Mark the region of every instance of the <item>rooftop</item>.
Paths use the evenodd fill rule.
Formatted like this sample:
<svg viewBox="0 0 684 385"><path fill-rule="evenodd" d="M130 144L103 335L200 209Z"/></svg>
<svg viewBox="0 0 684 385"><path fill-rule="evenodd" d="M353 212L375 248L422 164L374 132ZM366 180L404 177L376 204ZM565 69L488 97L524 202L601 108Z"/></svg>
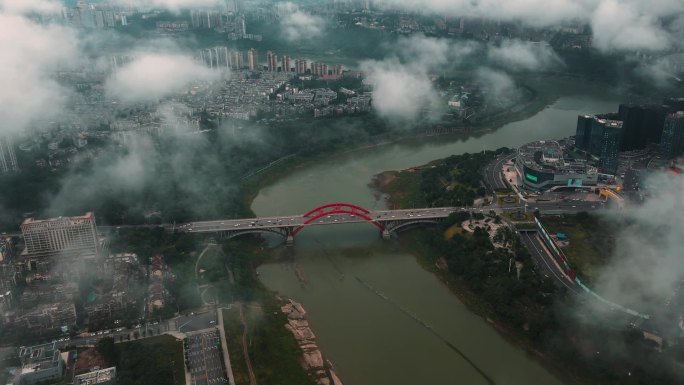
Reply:
<svg viewBox="0 0 684 385"><path fill-rule="evenodd" d="M81 216L63 217L44 219L37 220L31 217L25 219L22 223L22 225L35 224L47 223L61 221L73 221L77 222L94 220L94 212L87 212L86 214Z"/></svg>
<svg viewBox="0 0 684 385"><path fill-rule="evenodd" d="M116 374L116 368L114 367L104 369L96 370L83 374L74 376L74 385L87 385L98 384L106 382L111 381L115 378Z"/></svg>
<svg viewBox="0 0 684 385"><path fill-rule="evenodd" d="M558 174L585 173L597 172L593 167L589 167L585 162L572 159L566 155L565 149L558 141L546 141L542 140L529 143L519 147L517 159L529 168L537 171Z"/></svg>

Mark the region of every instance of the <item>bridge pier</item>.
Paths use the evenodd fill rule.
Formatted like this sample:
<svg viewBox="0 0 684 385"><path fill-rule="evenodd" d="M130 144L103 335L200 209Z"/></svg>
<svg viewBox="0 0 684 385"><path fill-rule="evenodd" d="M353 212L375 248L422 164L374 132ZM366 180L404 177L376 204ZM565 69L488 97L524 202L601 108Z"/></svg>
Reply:
<svg viewBox="0 0 684 385"><path fill-rule="evenodd" d="M294 237L290 234L288 234L286 238L286 245L289 246L293 246L294 242Z"/></svg>
<svg viewBox="0 0 684 385"><path fill-rule="evenodd" d="M391 234L389 230L385 229L383 229L381 235L383 240L387 240L391 239Z"/></svg>

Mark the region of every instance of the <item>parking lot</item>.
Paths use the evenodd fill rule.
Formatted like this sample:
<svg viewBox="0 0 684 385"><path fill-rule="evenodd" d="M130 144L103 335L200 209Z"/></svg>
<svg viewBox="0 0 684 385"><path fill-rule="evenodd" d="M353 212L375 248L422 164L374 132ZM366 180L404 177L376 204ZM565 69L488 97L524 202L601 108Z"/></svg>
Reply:
<svg viewBox="0 0 684 385"><path fill-rule="evenodd" d="M204 385L225 384L228 382L223 364L223 360L221 350L221 344L218 330L214 329L215 330L193 333L186 338L184 345L184 350L186 366L191 378L191 385Z"/></svg>

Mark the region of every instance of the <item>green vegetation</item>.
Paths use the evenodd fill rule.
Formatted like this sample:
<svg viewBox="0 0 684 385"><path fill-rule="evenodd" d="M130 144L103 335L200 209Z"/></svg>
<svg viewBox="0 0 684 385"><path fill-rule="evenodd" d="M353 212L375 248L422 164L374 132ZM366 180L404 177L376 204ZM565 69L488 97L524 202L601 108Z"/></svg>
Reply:
<svg viewBox="0 0 684 385"><path fill-rule="evenodd" d="M502 214L504 216L513 222L518 223L522 223L533 222L534 215L530 212L526 212L518 210L519 211L508 211Z"/></svg>
<svg viewBox="0 0 684 385"><path fill-rule="evenodd" d="M551 279L542 277L517 235L512 240L511 251L494 248L485 232L479 228L472 234L455 234L448 240L444 233L455 224L467 219L468 213L455 213L439 228L413 230L402 235L402 242L416 253L422 266L437 275L473 311L493 321L498 330L506 332L506 336L541 358L550 367L563 373L559 375L571 383L640 384L669 384L676 383L684 356L680 347L661 353L656 350L653 342L645 339L639 330L622 326L628 323L620 314L600 315L590 308L575 303L576 298L565 294L565 290L557 290ZM518 278L515 264L508 270L510 260L522 265Z"/></svg>
<svg viewBox="0 0 684 385"><path fill-rule="evenodd" d="M183 351L183 342L167 334L134 341L115 344L113 338L103 338L98 342L97 349L110 366L117 366L117 383L123 385L146 385L150 384L161 385L179 385L185 383L185 377Z"/></svg>
<svg viewBox="0 0 684 385"><path fill-rule="evenodd" d="M230 357L232 370L236 385L249 385L250 382L248 369L243 351L243 333L244 329L239 316L239 310L237 306L234 306L229 309L223 309L224 328L226 335L228 352Z"/></svg>
<svg viewBox="0 0 684 385"><path fill-rule="evenodd" d="M220 289L220 298L225 301L229 300L238 301L233 307L242 306L248 333L247 338L249 342L248 351L257 382L261 384L278 384L282 385L313 384L312 380L300 364L302 352L291 332L285 328L287 316L280 311L280 302L272 293L266 290L256 276L255 268L264 258L264 254L257 251L262 245L255 240L223 241L223 251L226 256L226 264L234 276L233 282L225 281L226 285ZM233 309L224 312L224 322L229 340L228 342L230 353L243 350L242 334L244 330L237 311ZM241 363L237 364L241 379L246 372L246 364ZM238 357L244 358L241 352Z"/></svg>
<svg viewBox="0 0 684 385"><path fill-rule="evenodd" d="M584 213L579 213L575 215L551 216L545 216L541 219L548 232L553 235L560 232L566 234L569 244L561 248L573 266L574 270L579 274L590 284L595 282L602 267L606 264L614 249L615 245L614 235L616 231L615 225L597 216Z"/></svg>
<svg viewBox="0 0 684 385"><path fill-rule="evenodd" d="M447 158L434 161L418 168L394 172L385 172L375 177L375 185L383 192L389 194L392 205L397 208L426 207L459 206L473 205L475 199L485 195L486 191L481 181L482 177L482 169L498 155L510 151L506 148L502 148L495 151L488 151L484 153L467 153L460 155L453 155Z"/></svg>
<svg viewBox="0 0 684 385"><path fill-rule="evenodd" d="M455 234L448 240L444 235L451 225L465 221L470 217L468 213L455 213L437 230L426 230L418 232L416 239L421 249L429 252L430 263L434 265L441 261L442 265L447 267L450 278L461 282L474 294L479 297L486 313L506 322L517 330L524 330L525 335L532 339L538 339L545 328L552 312L552 295L556 289L552 281L539 273L528 252L518 237L510 237L511 251L493 246L486 231L478 227L473 234ZM516 262L519 267L519 273L516 267Z"/></svg>
<svg viewBox="0 0 684 385"><path fill-rule="evenodd" d="M300 363L302 356L302 352L291 332L285 328L287 321L287 316L280 311L280 302L270 293L265 293L260 303L262 308L245 307L245 317L248 321L248 339L250 343L249 352L258 384L301 385L315 385L314 381L302 367Z"/></svg>

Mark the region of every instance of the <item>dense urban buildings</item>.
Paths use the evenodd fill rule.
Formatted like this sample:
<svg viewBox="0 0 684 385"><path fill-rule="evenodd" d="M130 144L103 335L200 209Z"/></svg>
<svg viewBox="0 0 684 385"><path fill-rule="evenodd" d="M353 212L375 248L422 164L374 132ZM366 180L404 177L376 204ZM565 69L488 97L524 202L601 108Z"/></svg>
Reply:
<svg viewBox="0 0 684 385"><path fill-rule="evenodd" d="M33 256L50 255L67 252L91 255L96 255L98 250L97 232L94 213L89 212L82 216L53 218L54 219L37 220L33 218L27 218L21 225L21 229L24 239L27 253Z"/></svg>
<svg viewBox="0 0 684 385"><path fill-rule="evenodd" d="M611 113L596 115L578 115L575 137L575 148L584 151L596 160L601 173L616 174L619 164L620 153L645 151L649 146L659 145L661 158L664 161L674 158L684 152L684 143L682 121L684 102L681 98L665 98L662 104L637 105L633 104L620 104L618 113Z"/></svg>

